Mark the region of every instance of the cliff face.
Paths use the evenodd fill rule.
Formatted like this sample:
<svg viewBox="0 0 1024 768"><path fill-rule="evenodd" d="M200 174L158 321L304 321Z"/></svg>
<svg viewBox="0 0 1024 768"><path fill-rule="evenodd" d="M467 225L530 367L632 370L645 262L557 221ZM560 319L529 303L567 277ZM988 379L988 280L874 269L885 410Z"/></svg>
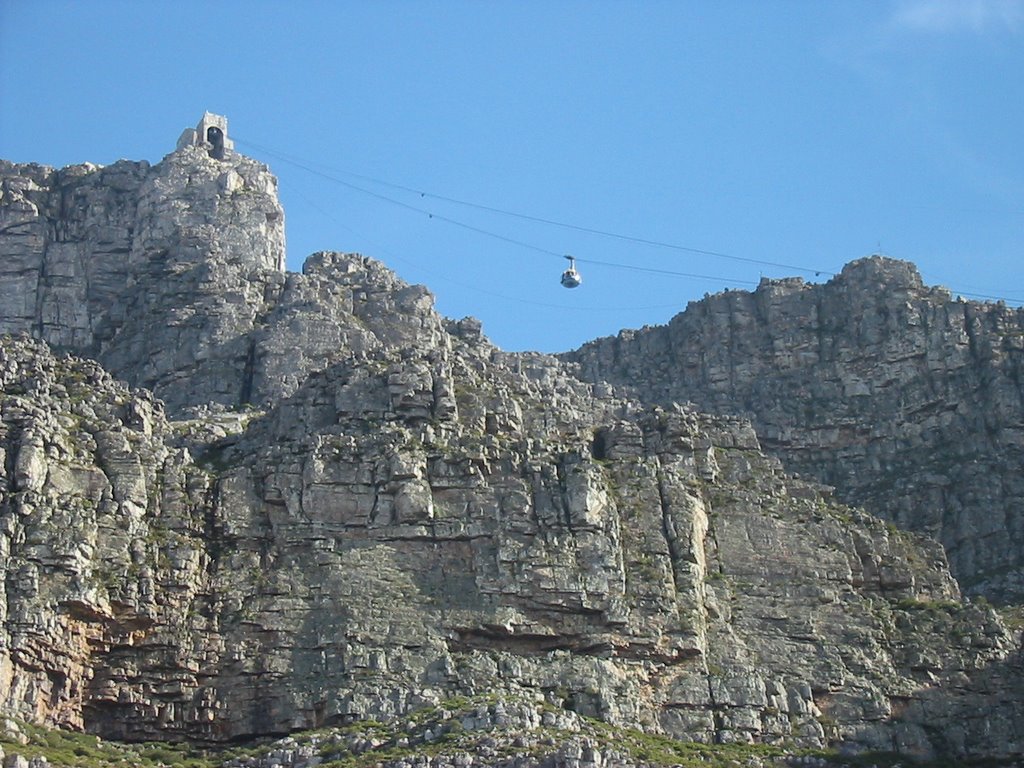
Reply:
<svg viewBox="0 0 1024 768"><path fill-rule="evenodd" d="M965 754L991 753L988 733L1004 734L998 750L1019 750L1012 722L1022 712L1011 682L985 682L994 665L1016 665L1012 641L991 611L961 603L937 544L905 535L790 478L761 453L749 423L678 410L649 410L594 396L545 358L508 359L471 334L430 350L395 348L330 367L270 410L169 423L149 395L127 391L91 363L53 357L38 343L9 339L2 347L4 484L3 543L7 613L3 622L5 711L22 718L89 729L107 737L227 739L399 714L461 693L536 693L580 713L703 741L760 740ZM983 706L997 692L1004 700L997 712Z"/></svg>
<svg viewBox="0 0 1024 768"><path fill-rule="evenodd" d="M239 406L250 354L249 338L274 293L284 282L283 212L276 197L276 180L263 165L237 154L224 161L213 160L201 147L185 147L155 166L123 161L106 168L84 165L60 170L0 163L0 212L0 330L7 333L29 333L57 348L91 356L131 384L149 387L173 409L196 403L199 392L204 400L230 406Z"/></svg>
<svg viewBox="0 0 1024 768"><path fill-rule="evenodd" d="M129 384L151 389L173 413L210 406L265 405L294 391L307 375L348 354L412 340L434 345L440 332L441 320L419 311L433 303L423 287L405 285L377 263L324 253L309 258L301 274L285 274L283 212L276 196L276 180L263 165L234 152L217 161L201 146L184 146L156 165L123 161L107 168L85 165L59 170L0 162L0 333L26 333L58 349L92 357Z"/></svg>
<svg viewBox="0 0 1024 768"><path fill-rule="evenodd" d="M915 268L908 263L874 257L852 263L825 285L809 285L800 280L764 281L755 292L727 291L691 305L668 324L591 342L563 359L575 361L583 378L620 384L648 403L691 402L708 411L743 415L751 420L766 448L790 469L835 487L842 501L863 507L907 529L932 535L944 544L954 573L967 591L1001 602L1020 603L1024 595L1024 416L1024 311L996 304L981 304L952 298L946 290L924 286Z"/></svg>
<svg viewBox="0 0 1024 768"><path fill-rule="evenodd" d="M827 487L789 477L746 418L706 415L689 406L644 404L619 387L581 382L573 366L543 355L501 353L484 338L476 321L449 322L435 314L430 295L362 256L320 252L296 275L281 272L280 211L267 170L228 151L216 160L202 147L184 146L159 164L53 170L6 164L0 203L0 304L8 336L0 340L0 583L0 707L5 714L119 738L224 740L400 714L456 696L497 692L689 740L781 742L960 756L1020 755L1024 750L1016 725L1024 713L1017 643L991 609L962 601L940 546L833 500Z"/></svg>

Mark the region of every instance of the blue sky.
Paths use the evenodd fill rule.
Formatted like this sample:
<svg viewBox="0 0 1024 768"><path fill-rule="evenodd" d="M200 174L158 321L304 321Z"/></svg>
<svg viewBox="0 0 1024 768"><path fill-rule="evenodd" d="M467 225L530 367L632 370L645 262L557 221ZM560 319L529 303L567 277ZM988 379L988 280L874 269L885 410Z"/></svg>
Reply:
<svg viewBox="0 0 1024 768"><path fill-rule="evenodd" d="M506 349L564 350L620 329L664 322L706 293L754 286L762 275L823 280L853 259L876 252L914 261L928 282L1020 303L1024 290L1024 0L955 0L644 2L464 2L259 2L3 0L0 4L0 158L58 166L87 161L104 164L123 158L159 161L206 110L226 115L239 150L267 162L278 176L286 214L290 270L316 250L357 251L381 260L406 280L428 285L445 315L479 317L489 337ZM566 252L578 256L585 283L571 292L557 285Z"/></svg>

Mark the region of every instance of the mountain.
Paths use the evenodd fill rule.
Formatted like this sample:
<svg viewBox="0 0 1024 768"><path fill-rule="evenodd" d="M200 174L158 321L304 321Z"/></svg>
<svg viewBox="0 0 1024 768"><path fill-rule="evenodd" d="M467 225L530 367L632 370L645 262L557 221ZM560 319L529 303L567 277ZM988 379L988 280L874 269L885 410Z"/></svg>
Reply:
<svg viewBox="0 0 1024 768"><path fill-rule="evenodd" d="M580 734L584 717L685 741L892 752L929 759L1024 758L1020 639L981 595L990 594L1012 618L1020 550L1012 520L1020 465L1013 440L1020 420L1015 311L959 301L921 285L909 264L876 259L854 263L826 286L765 283L755 292L709 296L663 328L623 334L561 357L500 351L486 339L478 321L439 317L427 289L405 284L381 264L359 255L324 252L309 257L300 275L284 272L283 215L269 169L232 151L222 119L209 115L161 162L53 168L0 164L0 452L0 565L0 708L13 719L121 739L221 743L353 723L399 722L466 697L487 697L482 722L511 706L524 725L549 716ZM1004 517L983 529L983 507L997 503ZM947 565L947 550L971 595L967 600Z"/></svg>
<svg viewBox="0 0 1024 768"><path fill-rule="evenodd" d="M763 280L755 292L728 291L694 303L665 326L622 332L618 337L597 340L562 358L578 363L583 379L610 382L648 403L692 402L708 412L742 415L751 420L766 450L780 458L788 469L835 487L843 502L862 507L904 529L928 534L944 544L954 574L966 591L1004 605L1024 602L1024 415L1024 310L954 298L946 289L925 286L913 264L877 256L853 262L826 284L810 285L799 279Z"/></svg>

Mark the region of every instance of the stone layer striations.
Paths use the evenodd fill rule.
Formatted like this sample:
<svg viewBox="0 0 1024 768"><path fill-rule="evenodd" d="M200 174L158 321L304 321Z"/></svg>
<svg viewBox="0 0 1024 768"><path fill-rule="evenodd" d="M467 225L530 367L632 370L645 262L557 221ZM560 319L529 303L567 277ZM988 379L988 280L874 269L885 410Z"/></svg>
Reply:
<svg viewBox="0 0 1024 768"><path fill-rule="evenodd" d="M826 284L812 286L799 279L764 280L755 292L727 291L694 303L664 326L645 328L594 341L561 359L575 363L583 379L609 381L648 403L690 402L709 412L743 415L752 421L766 450L782 459L787 469L835 487L840 498L909 529L936 537L945 547L954 573L969 594L982 595L998 603L1019 604L1024 598L1024 326L1024 310L954 298L946 289L925 286L913 264L872 256L852 263Z"/></svg>
<svg viewBox="0 0 1024 768"><path fill-rule="evenodd" d="M980 501L969 473L938 480L958 464L936 452L929 480L905 448L948 443L950 424L987 423L990 445L964 439L961 458L1012 461L1016 390L1005 382L1016 356L1009 310L954 302L886 261L855 264L824 289L787 283L707 300L705 326L639 332L577 352L573 360L495 349L474 319L452 321L437 315L432 297L368 258L330 251L311 255L300 275L284 272L282 216L273 178L261 165L225 149L221 160L188 143L156 166L0 166L0 711L39 724L81 728L109 738L226 741L375 718L398 717L456 696L503 695L694 741L894 750L921 757L1020 757L1024 747L1017 725L1024 716L1017 637L983 603L964 600L937 542L836 500L821 482L788 475L789 462L855 499L839 472L874 463L891 481L892 519L940 536L959 524L959 548L946 542L961 570L969 547L990 546L982 531L957 522L947 498ZM814 430L725 407L747 375L780 413L822 408ZM763 363L755 330L779 325L802 300L814 318L809 342L795 319ZM918 337L945 339L957 328L952 315L975 318L961 350L917 355ZM863 410L830 415L823 401L805 405L801 392L839 387L834 400ZM902 423L859 397L903 391ZM821 329L870 296L842 340ZM712 416L676 402L722 388ZM929 388L903 386L900 371L930 371ZM1016 488L1009 478L985 498L1010 506ZM941 525L910 523L942 506ZM661 337L680 334L691 354Z"/></svg>

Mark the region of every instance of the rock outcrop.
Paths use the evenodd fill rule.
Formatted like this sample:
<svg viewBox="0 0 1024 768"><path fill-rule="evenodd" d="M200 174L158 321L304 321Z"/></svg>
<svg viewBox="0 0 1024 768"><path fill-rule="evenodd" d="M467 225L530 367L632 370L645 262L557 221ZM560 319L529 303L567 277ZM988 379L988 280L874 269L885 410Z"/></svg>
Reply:
<svg viewBox="0 0 1024 768"><path fill-rule="evenodd" d="M250 337L285 280L283 213L276 196L276 179L259 163L237 154L217 161L199 146L186 146L157 164L120 162L106 168L84 165L58 170L0 162L0 332L29 333L58 349L91 356L132 385L148 387L175 409L203 401L238 407L251 354Z"/></svg>
<svg viewBox="0 0 1024 768"><path fill-rule="evenodd" d="M221 740L405 713L461 693L529 691L582 714L700 741L790 741L803 746L833 744L929 753L990 754L987 733L1011 733L1021 704L999 674L1005 701L997 713L984 708L992 665L1016 664L1012 640L990 610L961 603L939 547L830 501L813 486L787 479L777 462L763 457L750 424L681 410L646 409L596 397L568 378L550 386L559 369L551 360L507 358L479 341L448 336L440 350L393 349L330 366L273 409L169 422L149 395L124 389L91 363L52 356L37 342L9 340L3 346L4 551L6 568L5 708L10 714L124 739L184 737ZM935 710L957 712L956 720L942 721ZM1008 735L1000 750L1020 748Z"/></svg>
<svg viewBox="0 0 1024 768"><path fill-rule="evenodd" d="M926 287L912 264L873 256L848 265L837 277L822 285L805 284L801 279L764 280L755 292L727 291L694 303L669 323L594 341L563 358L577 363L584 379L610 381L649 403L691 402L711 412L743 415L752 421L765 448L782 460L787 469L835 487L843 502L864 507L906 529L926 533L944 543L954 573L966 590L1004 604L1024 601L1024 319L1024 310L954 298L945 289Z"/></svg>
<svg viewBox="0 0 1024 768"><path fill-rule="evenodd" d="M423 287L405 285L377 262L324 253L309 258L301 274L284 273L283 212L276 196L276 179L259 163L231 152L218 161L204 147L186 143L158 164L120 162L107 168L85 165L59 170L0 162L0 333L27 333L60 350L92 357L128 384L150 388L174 414L211 405L229 408L269 404L293 392L308 375L351 353L402 343L437 344L442 320L421 310L432 308L433 298Z"/></svg>
<svg viewBox="0 0 1024 768"><path fill-rule="evenodd" d="M988 606L963 600L940 545L833 499L830 487L789 476L779 459L766 455L751 420L675 404L672 392L640 391L649 402L630 398L624 387L583 383L574 366L540 354L506 354L492 346L475 320L448 321L435 313L431 296L362 256L323 252L310 257L301 275L282 272L279 207L266 169L196 135L160 164L54 170L4 165L0 297L7 336L0 340L0 711L27 721L87 730L106 738L223 741L400 716L468 694L539 703L577 725L581 715L686 740L893 751L925 757L1021 756L1024 700L1017 640Z"/></svg>

